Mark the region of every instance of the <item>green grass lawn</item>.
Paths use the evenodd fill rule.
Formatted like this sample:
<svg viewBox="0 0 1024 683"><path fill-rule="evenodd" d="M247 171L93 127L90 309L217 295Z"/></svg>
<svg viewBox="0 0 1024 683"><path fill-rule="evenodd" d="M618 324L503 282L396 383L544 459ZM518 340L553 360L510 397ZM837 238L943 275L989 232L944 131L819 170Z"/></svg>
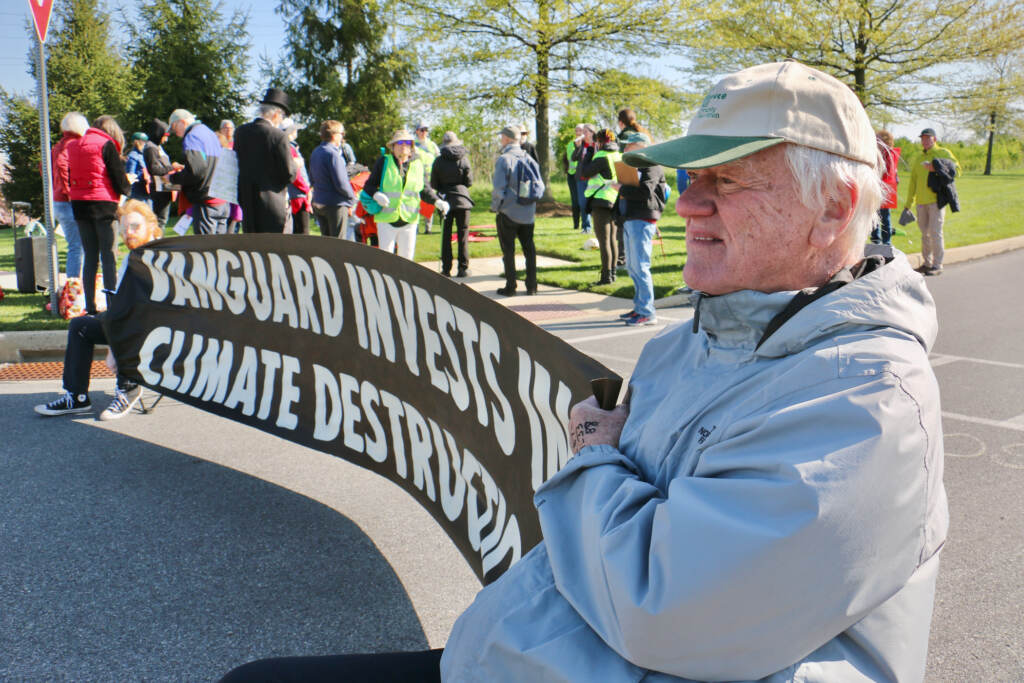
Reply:
<svg viewBox="0 0 1024 683"><path fill-rule="evenodd" d="M946 247L953 247L986 242L1024 234L1024 170L993 173L990 177L970 172L956 182L963 210L958 213L947 213L944 230ZM572 229L572 218L567 217L539 217L536 222L535 239L539 253L569 261L571 265L539 269L538 278L541 283L575 289L584 289L621 297L632 297L632 281L622 274L614 284L597 287L591 286L599 278L600 258L597 251L584 251L582 246L586 236ZM659 224L663 242L653 245L652 270L656 297L666 296L683 284L681 272L686 256L684 222L671 209L675 199L674 193L669 207ZM51 316L43 309L49 298L41 294L21 294L8 291L0 306L0 331L47 329L63 329L68 322ZM500 255L493 215L488 210L490 192L488 188L472 188L476 206L469 219L472 229L496 239L469 244L472 271L472 259ZM416 261L436 261L440 259L440 227L436 218L432 234L417 236ZM0 230L0 271L14 271L14 243L9 229ZM920 252L920 235L915 223L905 227L906 234L894 236L893 245L907 253ZM556 180L551 184L555 199L568 204L569 194L565 182ZM62 271L66 244L58 237L58 250ZM314 221L313 233L320 234ZM894 210L893 221L895 226L897 216Z"/></svg>

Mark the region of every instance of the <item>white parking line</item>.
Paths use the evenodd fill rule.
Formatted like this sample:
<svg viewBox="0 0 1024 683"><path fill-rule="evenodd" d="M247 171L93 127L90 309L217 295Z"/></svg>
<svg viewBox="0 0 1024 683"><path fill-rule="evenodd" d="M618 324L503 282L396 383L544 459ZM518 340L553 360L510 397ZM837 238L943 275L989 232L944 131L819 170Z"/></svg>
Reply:
<svg viewBox="0 0 1024 683"><path fill-rule="evenodd" d="M1024 364L990 360L984 359L942 354L932 354L930 357L930 362L933 367L937 367L943 365L955 362L961 361L1005 367L1017 369L1024 369Z"/></svg>
<svg viewBox="0 0 1024 683"><path fill-rule="evenodd" d="M1016 422L1019 418L1014 418L1009 421L1002 421L983 418L943 411L941 417L983 425L1024 432L1024 423Z"/></svg>

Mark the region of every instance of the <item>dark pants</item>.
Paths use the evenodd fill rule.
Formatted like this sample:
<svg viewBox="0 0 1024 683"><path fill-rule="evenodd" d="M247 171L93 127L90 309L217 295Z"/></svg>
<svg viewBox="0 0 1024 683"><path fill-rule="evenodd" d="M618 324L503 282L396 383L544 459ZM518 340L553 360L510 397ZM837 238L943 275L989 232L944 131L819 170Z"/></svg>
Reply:
<svg viewBox="0 0 1024 683"><path fill-rule="evenodd" d="M103 288L112 291L116 290L117 282L117 274L115 244L116 220L114 213L117 205L111 202L111 213L109 217L104 216L96 218L76 217L84 253L82 274L86 303L86 309L88 313L96 314L95 293L95 282L99 265L102 265L103 279Z"/></svg>
<svg viewBox="0 0 1024 683"><path fill-rule="evenodd" d="M496 219L498 238L502 250L504 267L506 276L506 287L515 290L517 285L515 263L515 242L517 238L521 244L526 263L526 291L535 291L537 287L536 272L536 253L533 236L534 230L534 224L520 224L513 221L503 214L497 213Z"/></svg>
<svg viewBox="0 0 1024 683"><path fill-rule="evenodd" d="M460 272L467 271L469 260L467 247L468 227L470 212L470 208L451 208L444 219L441 246L442 272L447 275L451 274L453 258L451 241L453 222L457 231L458 253L458 268Z"/></svg>
<svg viewBox="0 0 1024 683"><path fill-rule="evenodd" d="M440 683L440 661L443 649L425 651L391 653L277 658L254 661L234 669L221 679L221 683L336 683L403 683L407 682Z"/></svg>
<svg viewBox="0 0 1024 683"><path fill-rule="evenodd" d="M601 260L601 281L613 279L618 255L618 246L616 236L616 228L612 218L612 209L594 205L591 209L595 235L598 241Z"/></svg>
<svg viewBox="0 0 1024 683"><path fill-rule="evenodd" d="M193 234L226 234L231 205L225 202L217 205L202 204L193 206Z"/></svg>
<svg viewBox="0 0 1024 683"><path fill-rule="evenodd" d="M69 324L63 371L63 389L75 395L88 393L91 367L95 345L108 343L102 326L103 314L88 315L72 318ZM136 385L118 374L117 386L123 390L128 390Z"/></svg>
<svg viewBox="0 0 1024 683"><path fill-rule="evenodd" d="M348 219L348 207L340 205L317 205L314 210L317 221L320 227L321 235L327 237L336 237L346 238Z"/></svg>
<svg viewBox="0 0 1024 683"><path fill-rule="evenodd" d="M569 188L572 208L573 222L573 230L580 229L581 212L578 195L578 182L574 173L567 176L567 183Z"/></svg>
<svg viewBox="0 0 1024 683"><path fill-rule="evenodd" d="M155 192L151 194L152 202L152 208L157 218L159 227L163 230L170 215L171 201L171 193L167 192Z"/></svg>
<svg viewBox="0 0 1024 683"><path fill-rule="evenodd" d="M871 242L875 244L882 244L886 245L891 244L892 231L890 209L883 208L879 210L879 226L873 228L870 235Z"/></svg>
<svg viewBox="0 0 1024 683"><path fill-rule="evenodd" d="M310 212L303 210L301 210L292 214L293 228L293 234L309 234Z"/></svg>

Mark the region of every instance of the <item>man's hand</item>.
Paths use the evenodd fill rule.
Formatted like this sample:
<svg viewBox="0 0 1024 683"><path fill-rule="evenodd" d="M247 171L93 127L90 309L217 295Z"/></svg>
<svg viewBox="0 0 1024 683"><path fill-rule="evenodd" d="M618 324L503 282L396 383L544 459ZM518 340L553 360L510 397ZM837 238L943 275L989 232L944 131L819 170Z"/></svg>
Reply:
<svg viewBox="0 0 1024 683"><path fill-rule="evenodd" d="M377 204L383 208L388 208L390 205L390 197L379 191L374 194L372 198Z"/></svg>
<svg viewBox="0 0 1024 683"><path fill-rule="evenodd" d="M629 413L628 404L620 404L611 411L602 410L593 396L573 406L570 412L570 442L572 453L576 454L584 447L594 445L609 445L617 449L621 432Z"/></svg>

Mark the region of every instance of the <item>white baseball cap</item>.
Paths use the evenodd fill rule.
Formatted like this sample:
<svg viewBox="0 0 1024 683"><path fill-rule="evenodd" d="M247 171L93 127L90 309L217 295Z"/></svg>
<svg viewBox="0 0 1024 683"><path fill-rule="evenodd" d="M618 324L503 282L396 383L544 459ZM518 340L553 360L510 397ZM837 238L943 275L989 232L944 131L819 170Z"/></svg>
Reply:
<svg viewBox="0 0 1024 683"><path fill-rule="evenodd" d="M788 142L828 152L873 166L877 163L877 147L872 125L860 101L848 86L830 75L794 61L786 61L755 66L727 76L717 83L705 97L685 136L625 154L622 160L627 164L640 167L659 165L680 168L705 168L727 163L780 143Z"/></svg>

